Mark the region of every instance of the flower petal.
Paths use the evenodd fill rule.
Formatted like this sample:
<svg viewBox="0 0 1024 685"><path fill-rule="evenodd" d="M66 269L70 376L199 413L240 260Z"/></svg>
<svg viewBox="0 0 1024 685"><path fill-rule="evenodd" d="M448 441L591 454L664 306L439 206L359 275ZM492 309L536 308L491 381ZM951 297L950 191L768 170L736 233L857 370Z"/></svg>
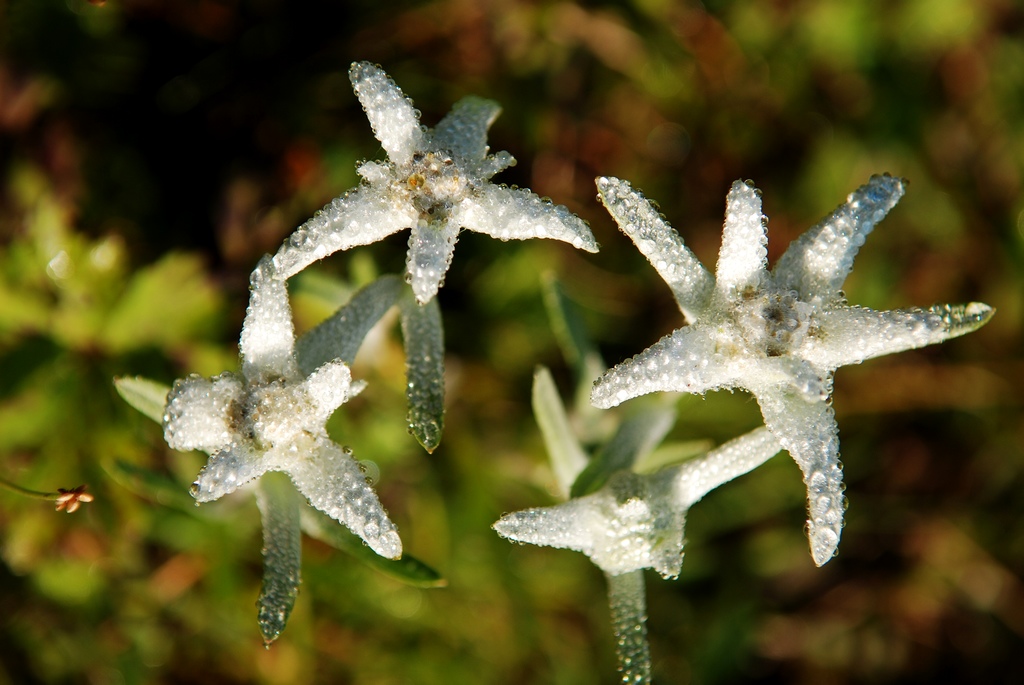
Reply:
<svg viewBox="0 0 1024 685"><path fill-rule="evenodd" d="M822 401L808 402L798 395L771 389L755 393L766 425L797 463L803 474L808 494L808 535L812 557L816 565L821 566L833 557L837 549L842 529L844 508L842 474L839 460L838 429L831 406Z"/></svg>
<svg viewBox="0 0 1024 685"><path fill-rule="evenodd" d="M407 271L417 301L423 304L430 301L436 294L443 282L447 271L450 266L459 231L458 225L449 220L427 221L420 220L413 226L409 241L409 251L407 257Z"/></svg>
<svg viewBox="0 0 1024 685"><path fill-rule="evenodd" d="M230 373L225 373L208 380L195 374L176 381L167 396L167 403L163 418L165 440L172 449L181 450L199 449L208 452L214 452L231 444L237 433L234 423L243 394L243 384L238 377Z"/></svg>
<svg viewBox="0 0 1024 685"><path fill-rule="evenodd" d="M255 452L249 442L240 442L225 450L213 454L206 465L200 472L191 488L191 495L200 503L212 501L231 493L275 467L271 460Z"/></svg>
<svg viewBox="0 0 1024 685"><path fill-rule="evenodd" d="M262 382L279 377L292 377L298 374L293 355L294 343L294 332L286 285L283 280L277 279L272 258L265 255L251 274L250 301L243 324L239 344L243 375L248 382Z"/></svg>
<svg viewBox="0 0 1024 685"><path fill-rule="evenodd" d="M767 253L766 219L763 214L760 193L753 186L741 181L736 181L728 192L726 203L726 215L721 246L716 271L716 289L730 300L736 300L743 291L761 286L766 273Z"/></svg>
<svg viewBox="0 0 1024 685"><path fill-rule="evenodd" d="M309 425L322 427L336 409L356 394L352 391L351 372L348 366L342 360L335 360L322 365L306 378L302 385L304 391L311 402L312 408L311 417L303 417L303 421L308 421Z"/></svg>
<svg viewBox="0 0 1024 685"><path fill-rule="evenodd" d="M773 271L778 286L783 289L797 291L801 299L809 302L816 299L829 304L840 299L840 288L851 270L855 256L865 241L866 237L897 203L904 193L906 181L887 175L873 175L868 183L851 193L844 204L793 242L777 262Z"/></svg>
<svg viewBox="0 0 1024 685"><path fill-rule="evenodd" d="M449 151L466 162L475 163L482 162L488 150L487 131L501 112L501 107L494 101L474 96L467 96L455 103L451 110L434 129L432 142L433 146Z"/></svg>
<svg viewBox="0 0 1024 685"><path fill-rule="evenodd" d="M375 552L387 558L396 559L402 555L402 544L396 529L367 480L357 461L351 455L351 451L323 438L313 454L292 455L286 469L298 489L309 501L312 506L345 525L368 544Z"/></svg>
<svg viewBox="0 0 1024 685"><path fill-rule="evenodd" d="M381 68L368 62L356 62L350 66L349 77L356 94L366 113L373 131L391 161L397 165L404 165L410 162L415 152L423 149L426 137L419 120L419 114L411 101Z"/></svg>
<svg viewBox="0 0 1024 685"><path fill-rule="evenodd" d="M527 190L510 188L488 183L476 189L474 193L453 209L449 216L449 221L466 229L485 234L500 240L545 238L563 241L588 252L597 252L598 246L585 222L571 213L566 207L552 203Z"/></svg>
<svg viewBox="0 0 1024 685"><path fill-rule="evenodd" d="M816 320L820 330L818 334L806 337L799 354L819 368L833 369L883 355L926 346L968 333L986 324L995 311L983 303L971 303L966 305L938 305L929 309L912 308L896 310L880 311L858 307L844 307L818 313Z"/></svg>
<svg viewBox="0 0 1024 685"><path fill-rule="evenodd" d="M660 391L700 393L719 388L736 386L738 368L730 358L716 353L716 343L705 328L697 325L683 327L664 337L646 350L612 368L596 381L591 396L592 405L601 408L610 408L634 397Z"/></svg>
<svg viewBox="0 0 1024 685"><path fill-rule="evenodd" d="M301 500L286 475L270 473L261 478L256 493L257 503L262 517L264 571L260 594L257 603L260 630L266 645L276 640L285 627L298 594L298 587L301 581L301 541L300 512Z"/></svg>
<svg viewBox="0 0 1024 685"><path fill-rule="evenodd" d="M782 446L778 439L766 428L761 428L725 443L700 458L689 461L675 468L672 476L677 506L688 508L698 501L710 491L756 468L781 451Z"/></svg>
<svg viewBox="0 0 1024 685"><path fill-rule="evenodd" d="M278 278L287 279L299 272L309 265L335 252L356 246L374 243L398 231L415 225L418 215L411 205L395 205L384 192L372 186L363 185L336 198L293 232L279 249L274 258Z"/></svg>
<svg viewBox="0 0 1024 685"><path fill-rule="evenodd" d="M706 304L714 285L714 279L687 246L679 235L665 220L652 203L626 181L611 177L600 177L596 181L600 199L620 228L633 242L669 286L687 321L693 323Z"/></svg>

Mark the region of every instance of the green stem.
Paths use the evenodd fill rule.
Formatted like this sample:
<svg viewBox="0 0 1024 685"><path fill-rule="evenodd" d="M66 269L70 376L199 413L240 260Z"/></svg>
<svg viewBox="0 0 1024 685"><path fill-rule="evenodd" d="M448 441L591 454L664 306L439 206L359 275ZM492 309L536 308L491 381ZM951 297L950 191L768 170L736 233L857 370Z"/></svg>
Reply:
<svg viewBox="0 0 1024 685"><path fill-rule="evenodd" d="M37 499L49 500L53 501L60 497L62 493L54 492L40 492L24 488L14 483L9 481L0 476L0 487L25 496Z"/></svg>

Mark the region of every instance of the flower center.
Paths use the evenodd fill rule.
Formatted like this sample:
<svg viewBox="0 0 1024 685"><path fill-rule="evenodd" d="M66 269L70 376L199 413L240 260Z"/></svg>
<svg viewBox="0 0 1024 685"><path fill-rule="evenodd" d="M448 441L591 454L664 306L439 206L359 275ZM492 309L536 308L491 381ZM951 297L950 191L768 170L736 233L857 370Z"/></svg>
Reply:
<svg viewBox="0 0 1024 685"><path fill-rule="evenodd" d="M735 321L743 338L753 349L761 352L769 357L784 356L800 345L811 328L811 317L813 313L813 306L799 300L795 292L769 292L763 293L752 292L737 308Z"/></svg>
<svg viewBox="0 0 1024 685"><path fill-rule="evenodd" d="M416 153L404 182L399 181L399 185L405 185L401 189L408 193L413 204L426 221L446 212L465 195L469 185L468 181L450 154L444 151Z"/></svg>
<svg viewBox="0 0 1024 685"><path fill-rule="evenodd" d="M251 388L244 412L246 432L251 435L256 445L265 450L281 447L298 445L304 435L311 435L311 427L303 423L303 417L312 413L309 399L299 386L289 383L281 378L266 384Z"/></svg>

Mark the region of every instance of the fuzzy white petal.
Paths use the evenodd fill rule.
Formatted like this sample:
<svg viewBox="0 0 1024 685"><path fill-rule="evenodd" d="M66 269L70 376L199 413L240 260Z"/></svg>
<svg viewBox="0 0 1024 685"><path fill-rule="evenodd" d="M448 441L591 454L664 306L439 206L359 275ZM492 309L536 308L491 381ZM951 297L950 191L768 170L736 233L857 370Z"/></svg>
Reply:
<svg viewBox="0 0 1024 685"><path fill-rule="evenodd" d="M165 440L172 449L181 450L197 449L212 452L230 445L237 435L234 422L243 398L243 384L238 377L229 372L208 380L195 374L176 381L168 395L163 421Z"/></svg>
<svg viewBox="0 0 1024 685"><path fill-rule="evenodd" d="M424 147L425 133L420 125L419 114L401 90L381 68L368 62L357 62L350 66L349 77L357 96L367 115L374 133L392 162L401 165L407 164L412 158L414 153Z"/></svg>
<svg viewBox="0 0 1024 685"><path fill-rule="evenodd" d="M287 291L284 281L277 278L272 259L265 255L252 273L250 280L251 293L239 343L243 375L250 382L267 380L276 377L291 377L297 374L297 368L293 357L294 341L294 331Z"/></svg>
<svg viewBox="0 0 1024 685"><path fill-rule="evenodd" d="M449 220L466 229L485 234L500 240L544 238L563 241L588 252L596 252L598 247L586 223L571 213L567 208L542 199L530 191L486 184L452 210Z"/></svg>
<svg viewBox="0 0 1024 685"><path fill-rule="evenodd" d="M633 189L628 182L613 177L600 177L596 181L600 199L620 228L633 242L671 289L681 310L688 321L695 321L697 313L705 307L714 285L714 278L703 266L677 233L665 220L650 201L639 192Z"/></svg>
<svg viewBox="0 0 1024 685"><path fill-rule="evenodd" d="M762 213L760 194L753 186L737 180L732 186L728 194L722 242L716 272L716 286L718 291L729 299L737 299L745 290L759 288L766 273L767 247L766 221Z"/></svg>
<svg viewBox="0 0 1024 685"><path fill-rule="evenodd" d="M396 559L402 555L402 544L395 527L389 518L359 465L348 449L341 448L329 440L322 439L311 453L295 455L287 470L297 488L309 501L312 506L345 525L355 534L364 540L375 552L387 558Z"/></svg>
<svg viewBox="0 0 1024 685"><path fill-rule="evenodd" d="M868 183L856 190L831 214L791 243L773 268L778 287L797 291L804 300L817 298L826 304L839 300L841 287L852 268L854 259L867 236L897 203L904 194L906 181L887 175L874 175Z"/></svg>
<svg viewBox="0 0 1024 685"><path fill-rule="evenodd" d="M412 206L394 203L380 187L364 185L348 192L333 200L292 233L273 258L278 277L284 279L289 278L313 263L333 253L356 246L374 243L396 232L415 225L419 215Z"/></svg>

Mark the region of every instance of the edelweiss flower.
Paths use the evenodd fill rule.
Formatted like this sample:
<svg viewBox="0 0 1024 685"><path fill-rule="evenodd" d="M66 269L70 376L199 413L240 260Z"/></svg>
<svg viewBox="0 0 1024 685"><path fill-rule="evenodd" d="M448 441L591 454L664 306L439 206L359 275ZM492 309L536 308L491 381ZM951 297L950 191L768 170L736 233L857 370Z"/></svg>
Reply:
<svg viewBox="0 0 1024 685"><path fill-rule="evenodd" d="M176 381L168 397L163 421L166 441L175 450L203 449L211 458L191 488L198 503L216 500L269 471L285 471L311 505L347 526L379 554L390 559L401 557L401 542L395 528L351 453L330 440L324 425L336 408L361 391L363 383L353 384L349 368L340 359L325 363L302 379L294 354L294 333L285 283L276 277L270 256L263 258L251 276L251 298L240 337L241 376L228 372L208 380L196 375Z"/></svg>
<svg viewBox="0 0 1024 685"><path fill-rule="evenodd" d="M873 177L829 216L792 243L771 272L766 269L766 223L758 191L746 182L735 182L728 195L723 238L715 277L709 274L652 205L626 182L613 178L597 179L600 198L620 227L630 237L671 288L688 324L598 378L592 393L592 403L605 409L642 394L660 391L700 393L721 388L745 388L757 398L766 425L800 465L808 491L810 549L815 563L821 566L834 555L840 535L844 510L837 424L829 401L835 369L877 356L932 344L976 330L990 319L993 309L980 303L957 306L946 305L879 312L847 304L840 289L865 238L902 196L905 182L887 175Z"/></svg>
<svg viewBox="0 0 1024 685"><path fill-rule="evenodd" d="M273 259L280 278L288 278L315 261L340 250L376 242L404 228L411 228L406 272L418 301L423 304L435 296L449 266L460 229L465 228L502 240L538 238L551 238L571 243L575 247L596 253L598 247L585 223L562 206L555 205L526 190L490 184L491 176L516 163L507 151L488 156L487 131L501 110L493 101L469 96L459 101L433 131L420 125L418 112L383 70L364 61L351 65L349 76L374 132L388 156L388 162L365 162L357 169L365 182L332 201L291 235Z"/></svg>
<svg viewBox="0 0 1024 685"><path fill-rule="evenodd" d="M713 489L759 466L781 450L780 442L767 430L762 428L726 443L702 457L650 475L640 475L627 471L618 471L598 492L551 507L529 509L504 516L492 526L501 536L517 541L581 551L611 577L645 568L653 568L666 578L678 577L683 559L685 517L689 508Z"/></svg>

